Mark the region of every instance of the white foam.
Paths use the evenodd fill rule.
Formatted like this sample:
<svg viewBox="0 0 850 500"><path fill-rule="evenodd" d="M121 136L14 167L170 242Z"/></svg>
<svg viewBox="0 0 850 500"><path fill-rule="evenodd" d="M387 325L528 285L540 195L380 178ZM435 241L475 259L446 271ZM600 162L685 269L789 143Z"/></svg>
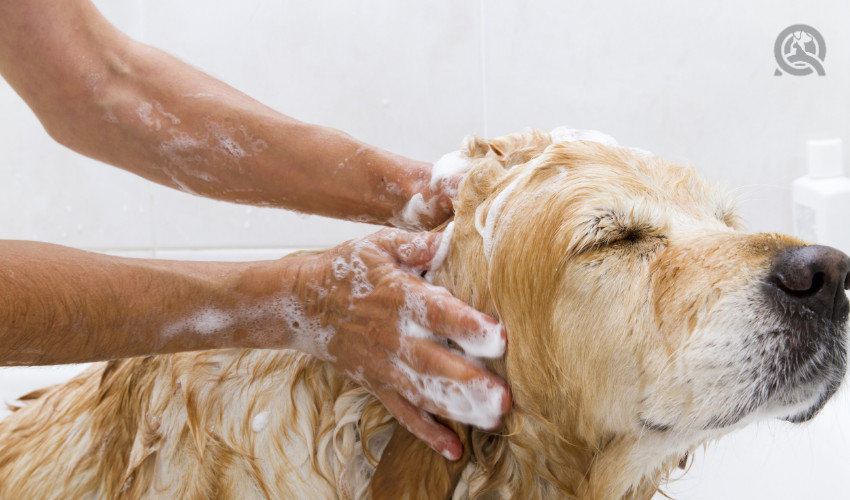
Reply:
<svg viewBox="0 0 850 500"><path fill-rule="evenodd" d="M390 194L398 196L401 196L403 193L402 189L400 188L398 184L391 182L390 182L386 184L386 191Z"/></svg>
<svg viewBox="0 0 850 500"><path fill-rule="evenodd" d="M290 348L311 354L325 361L336 361L336 357L331 355L328 351L328 344L337 332L331 325L322 326L319 317L308 317L301 303L294 297L285 297L275 303L273 313L287 322L292 336Z"/></svg>
<svg viewBox="0 0 850 500"><path fill-rule="evenodd" d="M170 337L188 331L204 335L220 332L235 325L253 327L253 335L259 335L266 331L265 325L275 325L281 322L286 324L282 329L289 332L291 336L288 348L307 353L326 361L334 362L337 358L328 352L328 344L336 333L335 327L328 325L323 326L319 316L313 317L307 314L302 303L295 296L284 296L227 312L214 308L205 308L167 326L163 330L163 336ZM277 339L280 334L274 333Z"/></svg>
<svg viewBox="0 0 850 500"><path fill-rule="evenodd" d="M477 329L464 331L459 335L452 336L452 340L462 349L464 353L474 358L496 358L503 355L506 347L506 341L502 333L502 324L495 324L482 320L478 314L470 308L467 313L473 318L478 325ZM448 344L445 338L434 334L433 331L422 325L427 325L427 307L424 295L405 288L405 301L398 311L399 319L397 323L397 328L402 337L413 338L424 338L444 345ZM451 299L451 293L443 287L428 285L428 289L435 294L441 294L447 299ZM407 347L402 341L402 349Z"/></svg>
<svg viewBox="0 0 850 500"><path fill-rule="evenodd" d="M398 329L401 334L406 337L430 339L436 340L436 337L432 331L424 327L410 317L409 316L399 320L398 325Z"/></svg>
<svg viewBox="0 0 850 500"><path fill-rule="evenodd" d="M254 138L249 132L247 127L243 125L239 125L239 130L242 134L244 138L248 143L250 145L250 149L256 154L261 153L268 149L268 143L262 139L258 138Z"/></svg>
<svg viewBox="0 0 850 500"><path fill-rule="evenodd" d="M167 118L175 125L179 124L182 121L173 114L166 111L163 107L158 101L154 101L154 106L155 104L156 109L159 113Z"/></svg>
<svg viewBox="0 0 850 500"><path fill-rule="evenodd" d="M437 250L428 265L429 271L426 273L425 278L429 283L433 283L433 271L441 267L447 258L450 247L453 234L454 225L454 221L449 223L441 234L440 242Z"/></svg>
<svg viewBox="0 0 850 500"><path fill-rule="evenodd" d="M503 391L494 384L479 380L473 380L466 382L460 382L443 377L423 374L418 373L400 359L394 359L393 363L400 371L417 388L419 395L411 391L404 394L407 399L415 404L423 397L430 401L449 418L484 429L494 429L500 421Z"/></svg>
<svg viewBox="0 0 850 500"><path fill-rule="evenodd" d="M439 185L449 197L453 197L457 195L456 188L451 187L451 178L467 171L470 167L470 161L459 151L454 151L443 156L432 166L431 175L430 187L432 191L437 189Z"/></svg>
<svg viewBox="0 0 850 500"><path fill-rule="evenodd" d="M551 130L550 135L554 143L581 141L597 142L609 146L616 147L620 146L617 140L610 136L601 132L594 130L588 130L572 129L565 126L561 126ZM628 146L628 150L638 156L645 158L650 158L655 156L652 152L638 148Z"/></svg>
<svg viewBox="0 0 850 500"><path fill-rule="evenodd" d="M411 291L410 289L405 286L404 290L405 294L405 302L398 310L400 320L409 319L416 322L421 325L426 323L427 317L427 312L425 298L423 294ZM401 327L399 331L404 331Z"/></svg>
<svg viewBox="0 0 850 500"><path fill-rule="evenodd" d="M252 430L255 432L259 432L263 430L267 426L269 419L270 414L269 411L262 411L255 416L252 421Z"/></svg>
<svg viewBox="0 0 850 500"><path fill-rule="evenodd" d="M398 227L414 230L420 230L424 229L422 222L422 217L428 215L433 215L433 208L430 200L426 202L422 193L416 193L404 206L400 215L394 218L393 223Z"/></svg>
<svg viewBox="0 0 850 500"><path fill-rule="evenodd" d="M153 106L151 103L146 102L142 102L138 107L136 111L136 115L143 123L149 127L155 128L157 131L161 129L161 123L159 119L152 116Z"/></svg>
<svg viewBox="0 0 850 500"><path fill-rule="evenodd" d="M428 243L428 238L423 235L416 235L410 242L402 244L398 248L398 252L404 260L410 260L415 253L422 253L427 249Z"/></svg>
<svg viewBox="0 0 850 500"><path fill-rule="evenodd" d="M476 331L468 331L466 336L453 339L468 355L478 358L496 358L500 357L504 354L506 347L506 340L502 335L502 327L501 323L493 325L479 321L480 330Z"/></svg>
<svg viewBox="0 0 850 500"><path fill-rule="evenodd" d="M489 262L494 242L495 232L495 228L497 220L501 214L503 207L507 199L516 187L522 177L518 176L504 189L499 193L491 203L485 217L483 211L484 205L479 206L476 210L475 223L476 228L483 241L483 248L485 257Z"/></svg>
<svg viewBox="0 0 850 500"><path fill-rule="evenodd" d="M470 168L470 163L459 150L445 155L432 166L429 184L430 190L452 198L457 195L457 183L452 182L453 178L465 172ZM407 202L400 213L394 215L390 222L397 227L412 230L420 230L425 229L422 222L423 216L433 216L437 208L435 204L439 196L434 196L426 200L422 193L415 193ZM386 190L391 194L400 194L397 184L389 183Z"/></svg>
<svg viewBox="0 0 850 500"><path fill-rule="evenodd" d="M611 136L595 130L588 130L572 129L565 126L561 126L554 129L549 133L554 143L581 141L597 142L609 146L619 146L619 143Z"/></svg>
<svg viewBox="0 0 850 500"><path fill-rule="evenodd" d="M652 152L639 148L631 147L626 148L631 152L635 154L644 158L650 158L655 156Z"/></svg>
<svg viewBox="0 0 850 500"><path fill-rule="evenodd" d="M195 315L190 320L190 324L195 332L206 335L218 332L233 325L233 318L228 314L213 308L209 308L201 311Z"/></svg>
<svg viewBox="0 0 850 500"><path fill-rule="evenodd" d="M235 158L242 158L248 155L247 154L238 142L228 135L217 133L216 132L215 137L220 147L229 155Z"/></svg>
<svg viewBox="0 0 850 500"><path fill-rule="evenodd" d="M348 280L352 290L352 296L355 298L362 298L368 295L373 291L374 287L367 277L368 269L357 252L350 254L350 260L346 261L344 257L340 256L336 257L333 262L333 271L335 279L340 280Z"/></svg>
<svg viewBox="0 0 850 500"><path fill-rule="evenodd" d="M208 335L221 332L221 331L230 327L234 324L235 320L232 316L216 308L205 308L187 317L165 327L162 332L165 336L170 337L186 331L202 335Z"/></svg>
<svg viewBox="0 0 850 500"><path fill-rule="evenodd" d="M162 142L159 146L159 152L175 166L181 167L185 158L189 158L205 146L203 142L182 131L178 132L171 130L171 139Z"/></svg>

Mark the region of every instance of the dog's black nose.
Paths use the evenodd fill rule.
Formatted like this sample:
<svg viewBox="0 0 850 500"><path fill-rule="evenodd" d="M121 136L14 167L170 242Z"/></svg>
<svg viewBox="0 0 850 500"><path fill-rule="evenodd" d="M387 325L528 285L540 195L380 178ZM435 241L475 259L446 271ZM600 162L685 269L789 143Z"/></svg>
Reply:
<svg viewBox="0 0 850 500"><path fill-rule="evenodd" d="M843 321L847 318L850 307L845 291L850 288L850 257L835 248L823 246L798 246L787 248L775 262L772 274L776 286L792 301L805 306L818 314L836 321Z"/></svg>

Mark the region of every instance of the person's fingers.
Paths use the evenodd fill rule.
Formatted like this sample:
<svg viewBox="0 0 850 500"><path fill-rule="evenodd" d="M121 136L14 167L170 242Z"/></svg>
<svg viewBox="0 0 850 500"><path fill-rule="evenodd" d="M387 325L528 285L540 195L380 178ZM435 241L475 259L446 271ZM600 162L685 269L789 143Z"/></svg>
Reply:
<svg viewBox="0 0 850 500"><path fill-rule="evenodd" d="M462 301L450 295L447 291L443 294L431 287L427 287L431 294L426 295L426 327L432 330L437 334L451 339L459 345L467 354L478 357L493 358L501 357L504 353L506 348L506 333L502 325L487 315L471 307Z"/></svg>
<svg viewBox="0 0 850 500"><path fill-rule="evenodd" d="M502 380L460 356L425 339L404 338L398 359L393 360L391 378L400 391L411 403L432 413L485 429L493 429L499 425L502 416L510 407L511 402L510 391Z"/></svg>
<svg viewBox="0 0 850 500"><path fill-rule="evenodd" d="M399 312L402 319L399 324L403 335L421 337L420 327L436 334L453 340L469 355L478 357L495 358L503 355L506 347L506 333L501 324L485 314L478 311L450 294L446 289L430 285L415 276L398 273L394 278L401 282L405 293L405 302Z"/></svg>
<svg viewBox="0 0 850 500"><path fill-rule="evenodd" d="M439 248L442 237L442 233L432 233L424 232L414 233L397 230L386 229L378 233L381 237L378 244L402 265L417 269L428 269L431 262Z"/></svg>
<svg viewBox="0 0 850 500"><path fill-rule="evenodd" d="M438 453L450 460L457 460L462 456L463 447L457 435L448 428L437 422L428 414L417 408L396 392L391 389L386 389L376 394L391 414L409 431L416 437L424 442Z"/></svg>
<svg viewBox="0 0 850 500"><path fill-rule="evenodd" d="M446 347L435 342L433 338L403 337L401 341L397 356L410 367L417 372L429 375L434 375L460 381L465 381L478 378L496 377L492 375L479 363L464 357L458 353Z"/></svg>

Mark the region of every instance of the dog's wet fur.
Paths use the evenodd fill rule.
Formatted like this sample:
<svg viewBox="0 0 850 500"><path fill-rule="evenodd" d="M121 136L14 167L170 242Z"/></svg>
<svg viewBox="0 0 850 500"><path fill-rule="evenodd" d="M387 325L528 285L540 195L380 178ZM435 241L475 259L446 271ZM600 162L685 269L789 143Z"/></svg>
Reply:
<svg viewBox="0 0 850 500"><path fill-rule="evenodd" d="M326 364L291 351L225 350L177 354L100 363L71 381L30 395L22 407L0 423L0 498L422 498L651 498L667 475L696 447L758 419L781 418L797 423L811 419L837 389L845 373L848 304L844 291L850 260L835 249L811 246L786 234L742 233L731 201L724 192L700 180L694 170L639 151L583 141L554 143L549 133L533 130L492 140L469 138L462 151L472 166L458 193L451 250L433 280L473 306L502 320L509 336L506 356L487 365L510 383L514 403L501 428L488 432L449 422L464 440L465 452L460 462L449 462L401 429L374 397ZM269 411L266 428L254 432L251 421L260 412Z"/></svg>

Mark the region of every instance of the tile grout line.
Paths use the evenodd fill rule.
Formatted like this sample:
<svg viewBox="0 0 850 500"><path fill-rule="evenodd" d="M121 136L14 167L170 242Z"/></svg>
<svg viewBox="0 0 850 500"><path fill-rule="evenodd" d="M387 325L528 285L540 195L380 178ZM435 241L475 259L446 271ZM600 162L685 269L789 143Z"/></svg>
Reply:
<svg viewBox="0 0 850 500"><path fill-rule="evenodd" d="M484 14L485 0L479 0L480 31L481 83L481 97L483 128L483 134L485 138L489 138L489 129L487 107L486 74L485 31L485 16Z"/></svg>
<svg viewBox="0 0 850 500"><path fill-rule="evenodd" d="M149 184L148 187L149 201L150 205L149 207L151 220L150 224L151 232L151 244L152 258L156 259L158 251L157 247L156 228L156 221L155 206L154 193L152 188Z"/></svg>

